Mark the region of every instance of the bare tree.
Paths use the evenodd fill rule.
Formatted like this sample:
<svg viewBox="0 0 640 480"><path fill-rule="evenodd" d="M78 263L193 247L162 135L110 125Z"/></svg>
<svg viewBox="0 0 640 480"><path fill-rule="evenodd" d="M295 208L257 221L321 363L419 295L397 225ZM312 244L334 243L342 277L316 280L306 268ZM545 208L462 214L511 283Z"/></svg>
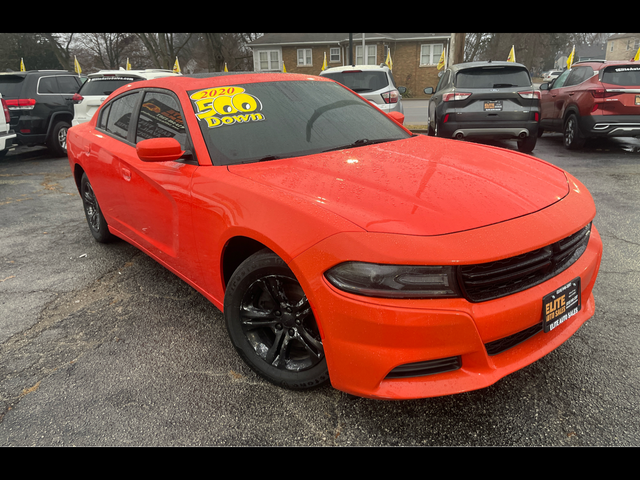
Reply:
<svg viewBox="0 0 640 480"><path fill-rule="evenodd" d="M136 33L146 48L150 56L152 62L155 68L170 69L172 68L176 59L180 54L182 50L187 44L193 35L192 33L185 34L175 33Z"/></svg>
<svg viewBox="0 0 640 480"><path fill-rule="evenodd" d="M84 48L86 52L93 56L91 64L98 68L111 69L117 69L126 64L127 57L131 57L135 51L134 46L138 39L133 33L91 33L81 35L78 43Z"/></svg>
<svg viewBox="0 0 640 480"><path fill-rule="evenodd" d="M47 40L47 46L51 49L62 66L66 70L73 71L73 60L70 51L70 44L72 43L74 34L72 33L44 33L40 34Z"/></svg>

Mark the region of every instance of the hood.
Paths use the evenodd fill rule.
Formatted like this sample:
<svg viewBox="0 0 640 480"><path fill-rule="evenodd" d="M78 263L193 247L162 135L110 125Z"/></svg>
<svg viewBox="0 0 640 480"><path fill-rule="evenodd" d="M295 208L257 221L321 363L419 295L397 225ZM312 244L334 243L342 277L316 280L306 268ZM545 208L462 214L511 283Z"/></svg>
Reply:
<svg viewBox="0 0 640 480"><path fill-rule="evenodd" d="M229 166L229 171L259 183L282 189L318 203L328 210L349 220L363 229L372 232L418 235L440 235L472 229L505 221L541 210L563 198L569 191L567 179L562 170L536 158L500 148L433 137L417 136L409 139L327 153L260 163Z"/></svg>

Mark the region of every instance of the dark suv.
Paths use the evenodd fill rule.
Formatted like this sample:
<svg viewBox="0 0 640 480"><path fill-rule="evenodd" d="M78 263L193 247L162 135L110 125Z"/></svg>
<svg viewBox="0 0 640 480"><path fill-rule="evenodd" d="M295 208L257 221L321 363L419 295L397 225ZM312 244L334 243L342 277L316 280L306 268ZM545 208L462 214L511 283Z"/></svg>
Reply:
<svg viewBox="0 0 640 480"><path fill-rule="evenodd" d="M464 63L452 65L444 71L435 90L431 87L424 89L425 93L432 94L428 104L428 131L430 135L461 139L467 138L516 139L519 151L531 152L536 145L538 129L540 92L534 88L529 71L525 66L517 63L497 61Z"/></svg>
<svg viewBox="0 0 640 480"><path fill-rule="evenodd" d="M573 64L571 70L566 70L551 83L544 83L540 86L541 92L541 129L563 133L565 147L569 149L581 148L588 138L605 137L640 136L640 63L631 61L586 61Z"/></svg>
<svg viewBox="0 0 640 480"><path fill-rule="evenodd" d="M72 100L73 94L77 92L82 83L79 76L65 71L49 70L51 71L35 71L0 73L0 92L5 100L11 115L11 129L15 131L17 136L15 144L28 146L45 144L55 156L66 156L66 138L67 130L71 125L74 111Z"/></svg>

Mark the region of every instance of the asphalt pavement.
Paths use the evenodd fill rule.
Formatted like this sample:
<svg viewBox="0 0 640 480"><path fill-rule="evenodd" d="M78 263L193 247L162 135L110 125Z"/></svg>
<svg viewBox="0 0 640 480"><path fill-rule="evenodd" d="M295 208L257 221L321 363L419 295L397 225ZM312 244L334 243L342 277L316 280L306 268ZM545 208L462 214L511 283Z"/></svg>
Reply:
<svg viewBox="0 0 640 480"><path fill-rule="evenodd" d="M604 257L595 290L596 314L568 342L535 363L482 390L445 397L406 401L380 401L351 397L329 387L307 392L291 392L264 382L243 364L228 340L221 313L193 289L135 248L121 241L106 246L95 242L89 232L66 158L51 158L45 149L21 147L0 161L0 446L636 446L640 444L638 393L640 389L639 300L637 294L640 278L640 140L591 142L582 150L573 153L562 148L561 135L543 135L533 154L571 172L593 193L598 211L595 223L604 241ZM494 143L515 151L515 141Z"/></svg>

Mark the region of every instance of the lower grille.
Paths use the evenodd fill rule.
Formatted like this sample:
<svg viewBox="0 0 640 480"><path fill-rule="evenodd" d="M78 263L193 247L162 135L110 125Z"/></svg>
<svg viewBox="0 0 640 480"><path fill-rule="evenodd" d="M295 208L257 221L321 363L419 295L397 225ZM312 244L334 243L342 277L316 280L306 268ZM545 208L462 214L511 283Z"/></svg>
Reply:
<svg viewBox="0 0 640 480"><path fill-rule="evenodd" d="M440 359L420 362L402 365L393 369L387 376L388 379L395 378L403 378L423 376L455 370L461 368L461 358L458 356Z"/></svg>
<svg viewBox="0 0 640 480"><path fill-rule="evenodd" d="M543 330L542 322L538 324L509 336L485 344L486 351L490 356L499 354L523 342L539 332Z"/></svg>
<svg viewBox="0 0 640 480"><path fill-rule="evenodd" d="M570 236L551 245L511 258L482 264L461 266L459 272L459 280L464 295L470 302L482 302L502 297L516 293L541 283L559 274L573 264L585 251L590 237L591 223L581 230Z"/></svg>

